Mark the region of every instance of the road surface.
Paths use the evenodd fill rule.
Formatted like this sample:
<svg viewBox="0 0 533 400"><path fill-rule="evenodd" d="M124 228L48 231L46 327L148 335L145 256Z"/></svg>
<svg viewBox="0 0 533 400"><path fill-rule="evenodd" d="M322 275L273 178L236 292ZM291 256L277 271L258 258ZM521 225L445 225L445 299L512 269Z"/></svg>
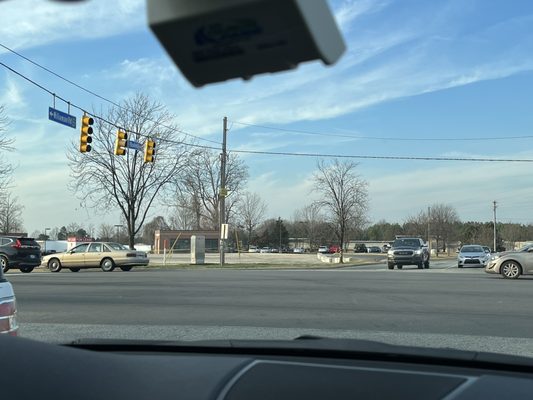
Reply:
<svg viewBox="0 0 533 400"><path fill-rule="evenodd" d="M106 273L98 271L23 274L10 272L6 275L15 287L19 308L20 336L54 342L63 342L83 337L167 339L186 340L232 338L292 338L303 334L370 339L400 344L460 348L509 353L533 355L533 308L523 306L532 289L533 279L505 280L474 268L456 269L454 260L434 262L429 271L406 267L402 270L388 271L383 264L327 270L297 270L235 269L223 270L210 268L178 270L161 269Z"/></svg>

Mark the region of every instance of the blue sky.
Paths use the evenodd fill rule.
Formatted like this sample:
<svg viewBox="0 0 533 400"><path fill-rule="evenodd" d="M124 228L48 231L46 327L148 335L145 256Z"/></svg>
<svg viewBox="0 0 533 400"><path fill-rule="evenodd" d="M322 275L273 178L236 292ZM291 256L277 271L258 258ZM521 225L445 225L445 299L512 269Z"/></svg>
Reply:
<svg viewBox="0 0 533 400"><path fill-rule="evenodd" d="M89 1L77 6L45 1L19 0L0 3L0 42L76 82L116 102L140 91L149 93L175 113L180 129L213 140L221 140L222 118L228 116L231 128L228 138L228 149L237 149L353 155L518 158L533 159L532 138L514 139L510 137L533 135L533 3L529 1L442 0L438 1L330 0L348 48L342 59L331 68L316 62L301 65L294 71L256 77L248 83L236 80L195 90L180 74L146 26L145 8L143 0ZM491 220L493 199L499 202L498 215L501 221L533 223L533 164L382 160L360 160L359 172L369 183L370 206L369 215L372 221L383 219L400 223L436 201L455 206L462 220ZM7 156L17 165L14 191L24 205L24 224L28 232L75 222L96 227L102 222L119 223L118 213L86 211L67 189L69 174L65 152L68 142L78 140L78 131L49 122L46 115L53 98L5 70L0 68L0 103L5 104L12 122L10 133L16 140L17 151ZM259 193L268 204L268 216L290 218L295 210L313 199L311 176L316 166L314 158L275 156L243 155L250 170L249 190ZM106 107L106 103L71 86L15 56L0 49L0 60L86 109ZM329 134L309 135L242 125L236 122ZM151 216L166 213L158 205ZM350 135L368 139L337 137L330 134ZM466 141L451 140L465 137L486 139ZM404 140L417 138L449 140Z"/></svg>

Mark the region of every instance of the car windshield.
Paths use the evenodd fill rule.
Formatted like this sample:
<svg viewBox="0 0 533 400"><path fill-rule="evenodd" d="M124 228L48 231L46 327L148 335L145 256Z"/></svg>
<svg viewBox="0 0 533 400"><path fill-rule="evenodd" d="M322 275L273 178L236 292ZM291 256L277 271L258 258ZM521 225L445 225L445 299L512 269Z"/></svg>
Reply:
<svg viewBox="0 0 533 400"><path fill-rule="evenodd" d="M398 239L394 241L393 246L394 247L418 247L420 246L420 242L416 239Z"/></svg>
<svg viewBox="0 0 533 400"><path fill-rule="evenodd" d="M63 343L82 338L172 340L245 339L271 340L292 339L307 335L533 356L533 309L525 302L533 289L532 215L533 159L533 1L392 0L236 1L93 0L89 1L19 0L0 3L0 264L17 295L21 337ZM483 254L482 245L491 248L494 255Z"/></svg>
<svg viewBox="0 0 533 400"><path fill-rule="evenodd" d="M465 246L461 248L461 253L483 253L485 252L483 248L480 246Z"/></svg>

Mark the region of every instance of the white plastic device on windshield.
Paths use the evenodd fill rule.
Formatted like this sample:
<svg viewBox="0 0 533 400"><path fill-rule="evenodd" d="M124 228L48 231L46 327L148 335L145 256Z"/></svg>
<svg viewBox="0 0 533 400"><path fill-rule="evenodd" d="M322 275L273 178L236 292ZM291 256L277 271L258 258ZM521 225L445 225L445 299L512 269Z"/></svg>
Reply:
<svg viewBox="0 0 533 400"><path fill-rule="evenodd" d="M325 0L147 0L147 9L149 26L175 63L190 82L197 87L234 78L250 79L253 75L292 69L302 62L320 59L327 65L335 63L345 51L345 44L331 12Z"/></svg>

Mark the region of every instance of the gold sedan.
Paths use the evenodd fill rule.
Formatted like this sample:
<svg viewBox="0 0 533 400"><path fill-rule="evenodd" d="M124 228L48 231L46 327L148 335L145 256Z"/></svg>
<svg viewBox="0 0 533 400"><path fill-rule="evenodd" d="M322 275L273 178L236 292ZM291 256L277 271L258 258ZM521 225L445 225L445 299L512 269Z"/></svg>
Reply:
<svg viewBox="0 0 533 400"><path fill-rule="evenodd" d="M83 268L100 268L106 272L111 272L117 267L124 271L129 271L134 266L146 266L149 262L146 252L131 250L122 244L111 242L92 242L81 244L66 252L50 254L43 257L41 266L47 267L52 272L58 272L63 268L68 268L73 272L77 272Z"/></svg>

